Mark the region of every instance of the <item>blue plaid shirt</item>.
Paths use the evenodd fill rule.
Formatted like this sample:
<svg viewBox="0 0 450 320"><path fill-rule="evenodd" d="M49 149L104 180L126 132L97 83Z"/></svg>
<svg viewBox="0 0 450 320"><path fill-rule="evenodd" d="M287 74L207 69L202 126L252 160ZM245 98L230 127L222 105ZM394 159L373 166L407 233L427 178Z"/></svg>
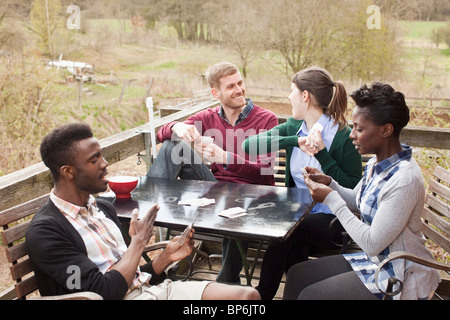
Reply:
<svg viewBox="0 0 450 320"><path fill-rule="evenodd" d="M361 188L357 200L357 205L361 215L361 220L370 226L378 210L378 196L380 192L386 184L395 174L405 162L409 163L412 157L412 147L403 145L403 151L394 155L389 158L378 163L376 157L372 158L366 165ZM353 254L346 254L344 255L362 281L370 291L381 298L381 294L375 285L374 276L379 263L385 259L389 253L389 246L378 255L374 257L367 256L364 252ZM393 266L390 264L381 271L379 280L383 283L385 288L388 278L394 275Z"/></svg>

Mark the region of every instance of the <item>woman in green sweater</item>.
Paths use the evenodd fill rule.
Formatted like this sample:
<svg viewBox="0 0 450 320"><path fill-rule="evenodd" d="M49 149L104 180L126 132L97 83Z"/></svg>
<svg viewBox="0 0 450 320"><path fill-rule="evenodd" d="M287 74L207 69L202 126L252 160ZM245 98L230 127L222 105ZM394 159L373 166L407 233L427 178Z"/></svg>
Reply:
<svg viewBox="0 0 450 320"><path fill-rule="evenodd" d="M246 153L253 155L274 152L282 149L286 149L286 176L285 185L289 187L307 188L303 179L302 168L307 167L313 167L332 177L342 185L352 188L356 186L362 177L362 167L361 156L355 149L349 136L351 130L347 125L345 116L347 109L347 93L342 83L333 81L327 70L316 67L311 67L293 75L289 99L292 105L292 118L268 131L248 138L243 144L243 148ZM309 253L312 248L336 248L336 243L341 243L343 229L339 222L333 224L333 228L329 230L330 223L335 217L327 206L318 203L291 236L283 243L269 246L265 254L262 266L260 281L256 289L260 292L262 299L271 300L275 295L284 272L289 270L290 266L308 259Z"/></svg>

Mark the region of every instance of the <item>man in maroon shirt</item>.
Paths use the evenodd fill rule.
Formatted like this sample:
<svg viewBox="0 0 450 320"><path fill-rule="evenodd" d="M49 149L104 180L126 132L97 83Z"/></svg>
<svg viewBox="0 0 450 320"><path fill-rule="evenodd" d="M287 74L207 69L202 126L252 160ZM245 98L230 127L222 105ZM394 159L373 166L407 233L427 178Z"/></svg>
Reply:
<svg viewBox="0 0 450 320"><path fill-rule="evenodd" d="M238 68L231 63L223 62L211 67L206 74L211 90L212 95L220 101L221 105L211 109L207 109L193 115L183 122L171 122L162 127L158 132L157 137L159 141L164 142L155 161L147 176L156 177L175 178L255 184L274 185L273 167L274 163L274 155L267 155L251 156L243 152L241 145L248 136L255 135L271 129L279 123L274 113L253 104L252 99L246 99L244 82ZM223 265L217 280L228 282L239 282L239 273L242 267L240 256L235 242L224 238L223 247ZM202 158L212 162L210 171L203 162ZM206 137L213 137L213 142L208 141ZM249 246L246 241L244 247Z"/></svg>

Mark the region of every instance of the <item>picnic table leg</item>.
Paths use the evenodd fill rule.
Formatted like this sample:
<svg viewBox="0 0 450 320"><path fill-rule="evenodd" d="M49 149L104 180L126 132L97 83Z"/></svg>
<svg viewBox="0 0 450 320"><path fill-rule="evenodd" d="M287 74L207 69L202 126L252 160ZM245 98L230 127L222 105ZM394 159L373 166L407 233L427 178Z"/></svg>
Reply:
<svg viewBox="0 0 450 320"><path fill-rule="evenodd" d="M251 286L251 282L261 250L263 244L263 240L259 241L259 244L257 250L256 255L253 262L251 266L249 266L249 262L247 258L246 253L241 242L241 240L236 240L236 241L241 257L247 282L246 286Z"/></svg>

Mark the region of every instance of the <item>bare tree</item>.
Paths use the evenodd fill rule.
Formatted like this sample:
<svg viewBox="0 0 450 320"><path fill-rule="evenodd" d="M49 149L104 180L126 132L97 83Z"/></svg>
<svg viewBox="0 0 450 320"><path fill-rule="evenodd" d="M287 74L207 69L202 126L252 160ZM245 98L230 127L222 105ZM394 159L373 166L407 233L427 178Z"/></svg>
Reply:
<svg viewBox="0 0 450 320"><path fill-rule="evenodd" d="M26 4L24 1L4 0L0 3L0 50L4 50L10 52L22 50L26 43L26 35L21 25L28 15L26 8Z"/></svg>
<svg viewBox="0 0 450 320"><path fill-rule="evenodd" d="M385 77L397 62L396 50L397 46L395 31L386 16L380 30L370 30L367 26L367 8L372 2L368 0L342 0L338 2L331 2L323 0L312 1L302 0L280 0L275 3L271 2L264 4L261 19L266 23L260 30L270 56L270 61L279 67L289 76L298 71L312 65L319 65L338 74L352 79L369 78L375 75Z"/></svg>
<svg viewBox="0 0 450 320"><path fill-rule="evenodd" d="M447 0L410 0L406 1L402 0L375 0L373 3L380 6L384 14L391 14L395 19L412 20L423 20L427 21L434 20L448 20L450 13L450 2Z"/></svg>
<svg viewBox="0 0 450 320"><path fill-rule="evenodd" d="M275 2L268 2L263 6L261 19L266 22L265 28L260 30L262 36L265 40L266 48L270 53L270 60L277 65L288 75L294 73L315 63L320 63L326 60L329 53L329 44L333 36L333 30L336 24L335 16L333 14L333 6L329 1L321 0L314 1L302 0L282 0Z"/></svg>
<svg viewBox="0 0 450 320"><path fill-rule="evenodd" d="M247 77L249 63L263 50L263 42L258 31L261 27L259 16L259 9L258 4L261 2L257 0L249 0L245 1L235 0L226 2L223 6L211 3L203 8L212 12L221 13L212 15L208 23L215 26L213 34L214 38L219 40L221 44L235 51L241 62L241 68L243 76Z"/></svg>
<svg viewBox="0 0 450 320"><path fill-rule="evenodd" d="M56 30L62 28L63 22L61 12L61 4L60 0L33 0L32 6L30 14L31 18L31 25L30 29L38 36L40 49L49 54L52 59L55 55L55 53L52 46L53 36Z"/></svg>
<svg viewBox="0 0 450 320"><path fill-rule="evenodd" d="M147 20L150 27L154 26L159 21L168 21L169 25L175 29L180 40L199 41L204 41L207 37L207 26L206 24L207 16L212 13L204 9L205 7L210 1L206 2L203 0L179 1L181 0L166 0L162 1L158 0L148 0L145 5L141 5L142 11L142 16Z"/></svg>

